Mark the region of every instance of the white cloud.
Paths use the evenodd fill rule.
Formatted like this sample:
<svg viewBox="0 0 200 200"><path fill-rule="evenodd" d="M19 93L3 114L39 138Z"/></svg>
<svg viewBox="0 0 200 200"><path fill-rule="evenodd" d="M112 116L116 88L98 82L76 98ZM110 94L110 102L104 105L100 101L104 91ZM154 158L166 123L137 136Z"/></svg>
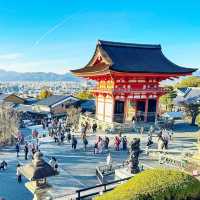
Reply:
<svg viewBox="0 0 200 200"><path fill-rule="evenodd" d="M6 61L10 61L15 60L21 58L22 58L22 54L20 53L9 53L7 54L0 54L0 62L1 60Z"/></svg>

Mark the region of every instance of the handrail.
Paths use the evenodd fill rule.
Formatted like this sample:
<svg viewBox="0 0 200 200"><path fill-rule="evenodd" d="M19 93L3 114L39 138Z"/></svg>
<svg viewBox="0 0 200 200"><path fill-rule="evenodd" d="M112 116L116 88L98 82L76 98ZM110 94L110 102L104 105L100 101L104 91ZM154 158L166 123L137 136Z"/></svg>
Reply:
<svg viewBox="0 0 200 200"><path fill-rule="evenodd" d="M76 199L76 200L80 200L81 198L85 198L87 197L96 195L100 193L101 192L104 192L112 190L114 187L113 188L109 188L109 189L105 186L107 186L118 183L126 181L130 179L131 178L133 177L128 177L123 179L112 181L107 183L101 184L94 186L90 187L77 190L76 191L76 192L78 196ZM100 191L96 191L89 194L81 195L81 193L87 191L98 188L100 188L103 187L103 191L102 190Z"/></svg>

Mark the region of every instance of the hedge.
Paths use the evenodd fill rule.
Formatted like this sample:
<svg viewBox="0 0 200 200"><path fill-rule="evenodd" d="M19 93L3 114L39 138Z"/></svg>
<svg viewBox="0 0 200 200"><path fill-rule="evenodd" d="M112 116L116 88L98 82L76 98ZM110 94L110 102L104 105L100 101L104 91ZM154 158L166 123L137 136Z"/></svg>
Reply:
<svg viewBox="0 0 200 200"><path fill-rule="evenodd" d="M136 175L124 184L118 186L113 190L95 198L95 200L195 200L200 199L200 181L195 178L185 173L175 170L158 168L154 169L146 170Z"/></svg>

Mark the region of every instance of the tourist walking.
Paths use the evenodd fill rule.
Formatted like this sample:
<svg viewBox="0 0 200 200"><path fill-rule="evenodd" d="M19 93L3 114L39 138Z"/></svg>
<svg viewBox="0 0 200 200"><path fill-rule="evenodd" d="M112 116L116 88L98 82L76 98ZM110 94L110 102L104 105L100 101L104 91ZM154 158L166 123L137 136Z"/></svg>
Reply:
<svg viewBox="0 0 200 200"><path fill-rule="evenodd" d="M67 134L67 140L69 144L71 141L71 135L70 130Z"/></svg>
<svg viewBox="0 0 200 200"><path fill-rule="evenodd" d="M32 159L34 159L34 154L36 153L36 149L34 143L32 146L31 152L32 150Z"/></svg>
<svg viewBox="0 0 200 200"><path fill-rule="evenodd" d="M148 149L153 143L152 136L152 135L153 134L149 133L147 139L147 144L146 145Z"/></svg>
<svg viewBox="0 0 200 200"><path fill-rule="evenodd" d="M20 147L19 143L17 141L16 145L15 149L16 147L16 151L17 157L19 157Z"/></svg>
<svg viewBox="0 0 200 200"><path fill-rule="evenodd" d="M35 128L32 132L32 136L33 138L37 138L39 133L38 132Z"/></svg>
<svg viewBox="0 0 200 200"><path fill-rule="evenodd" d="M65 138L65 136L63 132L62 131L60 138L61 136L61 143L63 143Z"/></svg>
<svg viewBox="0 0 200 200"><path fill-rule="evenodd" d="M28 151L29 153L28 143L26 143L24 147L25 159L26 161L28 158Z"/></svg>
<svg viewBox="0 0 200 200"><path fill-rule="evenodd" d="M87 144L88 146L88 141L86 137L84 137L83 140L84 148L86 152Z"/></svg>
<svg viewBox="0 0 200 200"><path fill-rule="evenodd" d="M97 125L95 122L92 127L93 133L96 133Z"/></svg>
<svg viewBox="0 0 200 200"><path fill-rule="evenodd" d="M170 136L167 130L165 128L162 132L162 137L164 141L165 149L168 149L168 145L170 140Z"/></svg>
<svg viewBox="0 0 200 200"><path fill-rule="evenodd" d="M103 151L103 139L99 136L97 144L97 149L98 153L102 153Z"/></svg>
<svg viewBox="0 0 200 200"><path fill-rule="evenodd" d="M72 137L72 149L76 150L77 144L77 140L75 136L73 134Z"/></svg>
<svg viewBox="0 0 200 200"><path fill-rule="evenodd" d="M116 152L117 151L121 150L120 149L119 147L121 142L119 137L117 136L116 135L114 142Z"/></svg>
<svg viewBox="0 0 200 200"><path fill-rule="evenodd" d="M39 151L40 141L39 143L39 138L37 138L36 141L36 151Z"/></svg>
<svg viewBox="0 0 200 200"><path fill-rule="evenodd" d="M125 136L123 137L122 138L122 147L123 151L126 151L127 149L127 144L128 142L126 136Z"/></svg>
<svg viewBox="0 0 200 200"><path fill-rule="evenodd" d="M104 141L104 146L105 150L108 150L109 144L109 139L106 135Z"/></svg>
<svg viewBox="0 0 200 200"><path fill-rule="evenodd" d="M164 150L166 146L165 147L165 142L162 136L162 132L158 134L158 141L157 139L158 143L158 150Z"/></svg>
<svg viewBox="0 0 200 200"><path fill-rule="evenodd" d="M150 134L153 134L154 130L153 124L152 126L151 124L149 131Z"/></svg>
<svg viewBox="0 0 200 200"><path fill-rule="evenodd" d="M98 152L98 144L99 143L95 142L94 147L94 154L97 154Z"/></svg>
<svg viewBox="0 0 200 200"><path fill-rule="evenodd" d="M54 133L54 142L57 143L58 142L58 138L57 133Z"/></svg>
<svg viewBox="0 0 200 200"><path fill-rule="evenodd" d="M4 159L0 164L0 170L4 170L3 171L7 168L7 163Z"/></svg>
<svg viewBox="0 0 200 200"><path fill-rule="evenodd" d="M16 173L18 183L21 183L22 180L20 170L19 169L21 165L19 164L17 164Z"/></svg>
<svg viewBox="0 0 200 200"><path fill-rule="evenodd" d="M142 126L140 130L140 134L143 135L144 133L144 127Z"/></svg>

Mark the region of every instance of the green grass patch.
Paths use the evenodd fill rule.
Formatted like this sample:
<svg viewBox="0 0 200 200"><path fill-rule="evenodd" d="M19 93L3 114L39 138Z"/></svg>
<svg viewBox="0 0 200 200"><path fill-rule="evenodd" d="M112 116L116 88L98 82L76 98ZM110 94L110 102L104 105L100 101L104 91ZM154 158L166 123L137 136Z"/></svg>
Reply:
<svg viewBox="0 0 200 200"><path fill-rule="evenodd" d="M104 195L96 197L95 200L195 200L200 199L200 182L195 178L185 173L179 171L159 168L157 169L146 170L138 174L125 183L116 187L113 191L105 193Z"/></svg>

